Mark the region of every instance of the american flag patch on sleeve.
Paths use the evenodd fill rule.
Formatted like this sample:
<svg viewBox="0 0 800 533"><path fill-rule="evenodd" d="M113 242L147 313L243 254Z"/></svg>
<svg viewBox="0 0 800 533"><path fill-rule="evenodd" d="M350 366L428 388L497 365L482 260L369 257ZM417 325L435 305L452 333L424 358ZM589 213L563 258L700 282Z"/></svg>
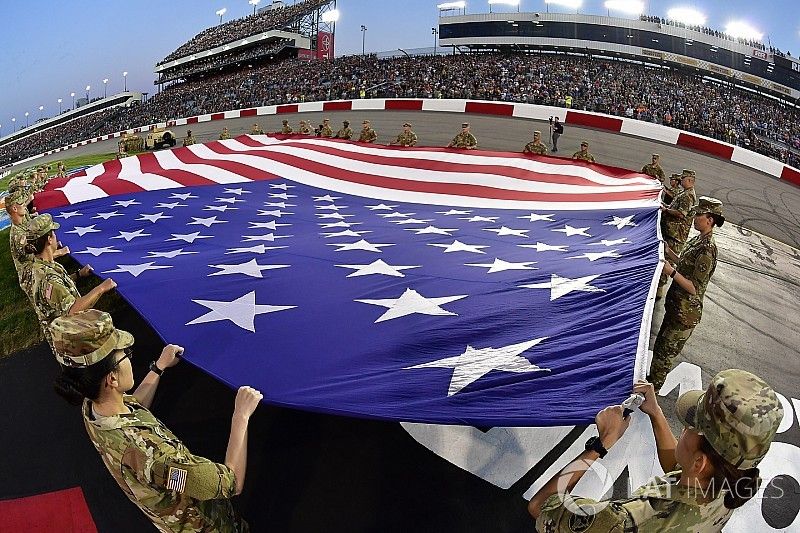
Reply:
<svg viewBox="0 0 800 533"><path fill-rule="evenodd" d="M180 493L184 492L188 472L187 470L171 467L168 470L166 489L176 491Z"/></svg>

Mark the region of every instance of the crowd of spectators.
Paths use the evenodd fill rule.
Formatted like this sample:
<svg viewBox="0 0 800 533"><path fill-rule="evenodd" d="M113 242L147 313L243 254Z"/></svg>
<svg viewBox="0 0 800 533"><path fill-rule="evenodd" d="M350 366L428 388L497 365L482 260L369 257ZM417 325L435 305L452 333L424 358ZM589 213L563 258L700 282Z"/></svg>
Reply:
<svg viewBox="0 0 800 533"><path fill-rule="evenodd" d="M657 24L676 27L686 29L697 32L746 45L762 50L766 50L765 44L757 40L740 38L734 37L721 31L698 25L688 25L682 22L666 19L656 16L641 15L640 20Z"/></svg>
<svg viewBox="0 0 800 533"><path fill-rule="evenodd" d="M180 65L163 72L159 78L158 83L165 83L206 73L211 70L224 68L228 66L240 64L245 61L259 58L272 56L280 52L292 40L280 39L276 42L272 41L247 48L196 60L189 63Z"/></svg>
<svg viewBox="0 0 800 533"><path fill-rule="evenodd" d="M217 25L202 31L183 44L158 63L159 65L164 63L200 52L260 33L275 29L280 29L289 25L300 17L313 11L331 2L331 0L304 0L290 6L275 7L262 10L258 13Z"/></svg>
<svg viewBox="0 0 800 533"><path fill-rule="evenodd" d="M445 98L507 101L566 107L569 103L574 108L634 118L697 133L749 148L796 166L800 163L800 110L761 95L704 80L695 74L630 63L559 55L481 55L405 57L382 59L372 56L349 56L330 61L285 60L176 84L156 95L142 105L103 112L21 140L0 148L0 165L91 137L177 118L258 106L325 100L369 98Z"/></svg>

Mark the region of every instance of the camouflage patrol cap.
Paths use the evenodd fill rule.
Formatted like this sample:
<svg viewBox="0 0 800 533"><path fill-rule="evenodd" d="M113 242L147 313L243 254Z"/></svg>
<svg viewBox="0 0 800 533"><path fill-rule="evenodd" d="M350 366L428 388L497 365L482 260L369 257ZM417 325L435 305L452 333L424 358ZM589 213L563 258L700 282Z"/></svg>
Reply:
<svg viewBox="0 0 800 533"><path fill-rule="evenodd" d="M678 416L683 423L703 434L711 446L726 460L737 468L743 470L756 467L766 454L783 417L783 408L773 389L757 376L744 370L730 369L718 373L712 380L707 390L686 392L677 400L676 409Z"/></svg>
<svg viewBox="0 0 800 533"><path fill-rule="evenodd" d="M656 153L653 153L652 156L652 158L660 158L660 154Z"/></svg>
<svg viewBox="0 0 800 533"><path fill-rule="evenodd" d="M534 136L541 136L541 131L537 130L536 130L532 133L534 133Z"/></svg>
<svg viewBox="0 0 800 533"><path fill-rule="evenodd" d="M7 206L14 205L27 205L30 199L30 192L25 188L18 187L11 191L9 193L5 198L5 203Z"/></svg>
<svg viewBox="0 0 800 533"><path fill-rule="evenodd" d="M343 123L344 126L349 126L350 124L351 123L347 120L344 120Z"/></svg>
<svg viewBox="0 0 800 533"><path fill-rule="evenodd" d="M51 231L59 228L61 225L53 220L51 214L41 214L29 220L26 227L26 237L29 242L34 241Z"/></svg>
<svg viewBox="0 0 800 533"><path fill-rule="evenodd" d="M693 216L704 214L710 214L714 215L715 220L718 221L718 226L721 226L726 221L722 211L723 204L720 200L711 197L701 196L698 200L698 204L690 210L690 215Z"/></svg>
<svg viewBox="0 0 800 533"><path fill-rule="evenodd" d="M287 125L289 121L287 119L283 119L282 122L282 124Z"/></svg>
<svg viewBox="0 0 800 533"><path fill-rule="evenodd" d="M466 122L465 122L461 124L461 127L464 128L470 127L470 124Z"/></svg>
<svg viewBox="0 0 800 533"><path fill-rule="evenodd" d="M588 148L589 144L588 141L584 140L580 143L580 146L587 146Z"/></svg>
<svg viewBox="0 0 800 533"><path fill-rule="evenodd" d="M690 169L683 169L682 172L682 177L689 177L696 178L696 173L694 170Z"/></svg>
<svg viewBox="0 0 800 533"><path fill-rule="evenodd" d="M412 127L412 124L409 122L405 122L403 125L403 127Z"/></svg>
<svg viewBox="0 0 800 533"><path fill-rule="evenodd" d="M95 309L91 309L72 315L65 315L54 320L49 327L53 340L53 345L57 361L64 366L73 367L87 367L101 361L112 352L130 347L134 342L134 338L130 333L115 328L109 314Z"/></svg>
<svg viewBox="0 0 800 533"><path fill-rule="evenodd" d="M672 180L676 181L680 181L681 179L681 174L675 173L671 175L669 179Z"/></svg>

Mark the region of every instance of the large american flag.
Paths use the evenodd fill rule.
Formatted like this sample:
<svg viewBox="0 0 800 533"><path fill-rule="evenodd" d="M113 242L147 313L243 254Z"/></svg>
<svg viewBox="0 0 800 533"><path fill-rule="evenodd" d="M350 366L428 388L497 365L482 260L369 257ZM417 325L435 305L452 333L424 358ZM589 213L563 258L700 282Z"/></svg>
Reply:
<svg viewBox="0 0 800 533"><path fill-rule="evenodd" d="M53 181L37 199L40 209L49 209L62 225L58 235L80 262L91 264L98 276L115 278L119 290L167 342L184 345L186 359L232 386L253 385L270 403L317 411L394 420L478 425L564 425L590 422L601 407L622 401L644 371L654 289L659 266L658 183L648 177L620 169L553 158L494 152L465 152L434 148L402 149L304 137L244 136L234 139L132 157L92 167L67 180Z"/></svg>

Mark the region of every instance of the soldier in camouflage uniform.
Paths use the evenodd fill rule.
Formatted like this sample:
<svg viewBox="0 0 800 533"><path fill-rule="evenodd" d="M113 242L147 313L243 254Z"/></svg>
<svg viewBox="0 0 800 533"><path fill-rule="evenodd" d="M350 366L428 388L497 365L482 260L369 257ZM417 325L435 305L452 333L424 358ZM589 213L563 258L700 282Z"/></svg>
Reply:
<svg viewBox="0 0 800 533"><path fill-rule="evenodd" d="M416 145L418 141L417 135L411 130L412 126L409 122L403 123L403 130L389 145L398 145L402 147L412 147Z"/></svg>
<svg viewBox="0 0 800 533"><path fill-rule="evenodd" d="M335 138L347 140L351 140L353 135L353 131L350 127L350 122L345 120L341 129L336 132Z"/></svg>
<svg viewBox="0 0 800 533"><path fill-rule="evenodd" d="M664 172L660 164L660 155L653 153L652 156L652 162L643 166L641 172L650 176L656 178L665 186L667 185Z"/></svg>
<svg viewBox="0 0 800 533"><path fill-rule="evenodd" d="M185 137L183 141L183 145L184 147L193 145L197 142L193 135L191 130L187 130L187 136Z"/></svg>
<svg viewBox="0 0 800 533"><path fill-rule="evenodd" d="M594 461L601 459L625 432L631 419L624 417L622 406L611 406L598 413L596 420L599 435L587 442L586 451L547 483L530 501L528 508L534 518L539 532L637 533L719 533L731 517L733 510L742 506L757 493L760 483L758 465L767 453L783 417L783 408L775 392L760 378L744 370L729 369L716 374L706 391L691 391L680 395L675 412L685 427L679 439L675 438L656 398L655 390L649 382L638 382L633 390L646 398L640 409L650 417L661 467L667 474L663 477L656 477L625 499L599 502L586 498L563 498L564 490L568 493Z"/></svg>
<svg viewBox="0 0 800 533"><path fill-rule="evenodd" d="M581 141L580 147L581 149L573 154L572 157L573 160L581 160L593 163L595 162L595 158L592 154L588 152L589 145L588 141Z"/></svg>
<svg viewBox="0 0 800 533"><path fill-rule="evenodd" d="M377 139L377 133L372 129L370 120L364 120L362 123L362 129L360 133L359 142L370 143L374 143Z"/></svg>
<svg viewBox="0 0 800 533"><path fill-rule="evenodd" d="M329 122L330 122L328 118L324 118L320 130L320 136L324 138L332 138L334 134Z"/></svg>
<svg viewBox="0 0 800 533"><path fill-rule="evenodd" d="M684 169L681 178L683 191L675 196L668 207L662 207L661 230L665 243L675 254L680 254L688 238L693 219L689 212L698 203L694 187L696 179L695 171L688 169ZM667 276L662 273L658 286L657 299L662 298L666 292Z"/></svg>
<svg viewBox="0 0 800 533"><path fill-rule="evenodd" d="M27 238L26 237L26 225L30 217L27 211L26 207L30 200L31 195L28 190L20 187L16 189L5 197L5 207L11 221L11 225L9 233L11 257L19 278L22 279L23 265L29 263L33 260L33 255L26 251Z"/></svg>
<svg viewBox="0 0 800 533"><path fill-rule="evenodd" d="M250 417L263 397L259 392L249 387L241 387L237 394L225 464L219 463L195 455L149 411L162 373L177 363L184 348L167 344L157 360L151 363L150 371L132 395L127 394L134 384L130 360L134 339L131 334L115 328L109 315L96 310L88 310L78 314L57 319L51 326L56 358L62 366L62 373L55 385L57 392L73 404L81 405L84 422L89 437L112 476L131 501L136 504L160 532L205 532L238 533L249 531L248 526L233 509L231 498L242 492L246 470L247 430Z"/></svg>
<svg viewBox="0 0 800 533"><path fill-rule="evenodd" d="M471 150L476 149L478 143L476 138L470 131L470 124L465 122L461 124L462 131L454 137L452 141L448 144L447 148L459 148Z"/></svg>
<svg viewBox="0 0 800 533"><path fill-rule="evenodd" d="M538 155L545 155L548 151L548 147L542 142L541 137L541 131L537 131L534 131L533 141L527 143L523 149L523 153L532 153Z"/></svg>
<svg viewBox="0 0 800 533"><path fill-rule="evenodd" d="M55 175L55 177L59 178L63 178L67 176L66 169L67 171L66 166L63 162L64 161L58 161L57 164L57 171Z"/></svg>
<svg viewBox="0 0 800 533"><path fill-rule="evenodd" d="M667 183L664 184L662 191L662 203L666 205L670 205L674 199L682 190L680 185L682 178L681 174L674 173L670 176Z"/></svg>
<svg viewBox="0 0 800 533"><path fill-rule="evenodd" d="M52 345L48 327L55 318L68 314L73 314L92 307L102 295L117 286L111 278L105 280L84 296L80 295L74 281L62 265L54 261L58 242L54 231L61 226L51 218L51 214L42 214L30 219L26 226L27 251L34 254L33 260L26 264L20 277L21 286L31 301L46 339ZM86 265L78 272L79 276L85 277L91 275L92 269L90 265Z"/></svg>
<svg viewBox="0 0 800 533"><path fill-rule="evenodd" d="M226 140L231 138L230 135L229 131L227 127L223 127L222 131L219 136L219 140Z"/></svg>
<svg viewBox="0 0 800 533"><path fill-rule="evenodd" d="M662 386L675 358L679 355L684 345L701 319L704 293L717 264L717 248L713 236L713 226L722 226L725 219L722 213L722 203L715 198L701 197L691 214L694 218L694 227L701 233L688 241L679 256L667 248L667 261L662 272L673 280L665 298L665 315L653 348L653 358L650 369L649 381L658 388ZM673 268L670 260L676 263Z"/></svg>
<svg viewBox="0 0 800 533"><path fill-rule="evenodd" d="M283 119L282 122L282 127L280 133L285 134L292 134L293 130L289 124L289 122L287 119Z"/></svg>
<svg viewBox="0 0 800 533"><path fill-rule="evenodd" d="M258 123L254 123L251 129L251 135L263 135L264 133L263 129L261 127Z"/></svg>
<svg viewBox="0 0 800 533"><path fill-rule="evenodd" d="M298 132L301 134L305 135L309 135L313 132L312 131L307 121L303 120L301 120Z"/></svg>

